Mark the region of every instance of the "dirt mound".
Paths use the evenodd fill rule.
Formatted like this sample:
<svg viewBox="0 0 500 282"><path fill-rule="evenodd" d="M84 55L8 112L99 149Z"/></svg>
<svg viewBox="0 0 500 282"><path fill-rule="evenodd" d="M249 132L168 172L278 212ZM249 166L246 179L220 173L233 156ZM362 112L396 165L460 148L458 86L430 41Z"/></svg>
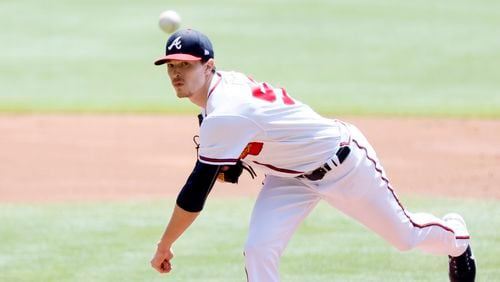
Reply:
<svg viewBox="0 0 500 282"><path fill-rule="evenodd" d="M146 116L89 116L5 115L0 117L0 202L27 202L79 200L114 200L161 197L176 195L192 168L196 157L192 136L198 132L197 117ZM413 119L379 118L347 118L342 119L356 124L366 135L376 149L394 187L401 193L433 194L460 197L476 197L500 199L500 190L496 188L500 182L500 120ZM246 175L240 185L216 184L214 195L254 195L258 193L261 179L252 180Z"/></svg>

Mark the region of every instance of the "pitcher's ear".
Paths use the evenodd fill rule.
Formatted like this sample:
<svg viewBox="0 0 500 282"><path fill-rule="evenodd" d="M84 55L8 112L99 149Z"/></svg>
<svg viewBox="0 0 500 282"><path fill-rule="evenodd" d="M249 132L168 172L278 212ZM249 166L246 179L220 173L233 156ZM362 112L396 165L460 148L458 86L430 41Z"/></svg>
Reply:
<svg viewBox="0 0 500 282"><path fill-rule="evenodd" d="M214 73L215 71L215 61L213 59L209 59L206 64L207 69L206 69L208 73Z"/></svg>

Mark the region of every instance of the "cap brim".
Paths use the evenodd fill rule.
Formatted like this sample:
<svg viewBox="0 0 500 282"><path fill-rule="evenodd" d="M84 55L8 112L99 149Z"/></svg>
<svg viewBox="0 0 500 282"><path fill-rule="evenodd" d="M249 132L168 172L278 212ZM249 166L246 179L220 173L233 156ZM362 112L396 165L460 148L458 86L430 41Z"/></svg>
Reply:
<svg viewBox="0 0 500 282"><path fill-rule="evenodd" d="M171 60L190 61L199 61L202 59L199 57L193 56L188 54L176 53L178 54L173 54L165 56L161 58L160 58L153 63L156 65L160 65L164 64L168 61Z"/></svg>

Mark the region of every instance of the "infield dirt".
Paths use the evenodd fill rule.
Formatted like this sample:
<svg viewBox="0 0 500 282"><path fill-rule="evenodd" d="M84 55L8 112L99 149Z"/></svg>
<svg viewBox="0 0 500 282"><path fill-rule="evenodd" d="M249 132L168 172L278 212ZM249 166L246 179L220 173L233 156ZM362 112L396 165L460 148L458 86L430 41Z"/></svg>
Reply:
<svg viewBox="0 0 500 282"><path fill-rule="evenodd" d="M0 202L41 202L145 199L175 196L193 167L196 155L192 138L198 132L196 116L142 116L104 115L100 116L84 115L2 115L0 121ZM496 188L500 182L500 120L387 118L371 118L345 117L341 119L355 124L363 131L377 151L392 183L398 193L429 194L445 196L500 199L500 190ZM255 181L245 174L239 185L217 183L212 193L216 196L252 196L258 193L263 173L256 172L260 175Z"/></svg>

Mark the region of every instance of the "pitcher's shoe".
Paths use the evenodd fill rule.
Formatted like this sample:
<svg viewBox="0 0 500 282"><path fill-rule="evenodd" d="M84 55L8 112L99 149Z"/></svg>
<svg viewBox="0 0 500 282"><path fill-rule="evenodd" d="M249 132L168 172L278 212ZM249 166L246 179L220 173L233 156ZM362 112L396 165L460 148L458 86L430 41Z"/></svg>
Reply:
<svg viewBox="0 0 500 282"><path fill-rule="evenodd" d="M475 282L476 268L475 259L472 253L470 246L468 246L465 252L461 255L457 257L453 257L449 256L449 274L450 282Z"/></svg>

